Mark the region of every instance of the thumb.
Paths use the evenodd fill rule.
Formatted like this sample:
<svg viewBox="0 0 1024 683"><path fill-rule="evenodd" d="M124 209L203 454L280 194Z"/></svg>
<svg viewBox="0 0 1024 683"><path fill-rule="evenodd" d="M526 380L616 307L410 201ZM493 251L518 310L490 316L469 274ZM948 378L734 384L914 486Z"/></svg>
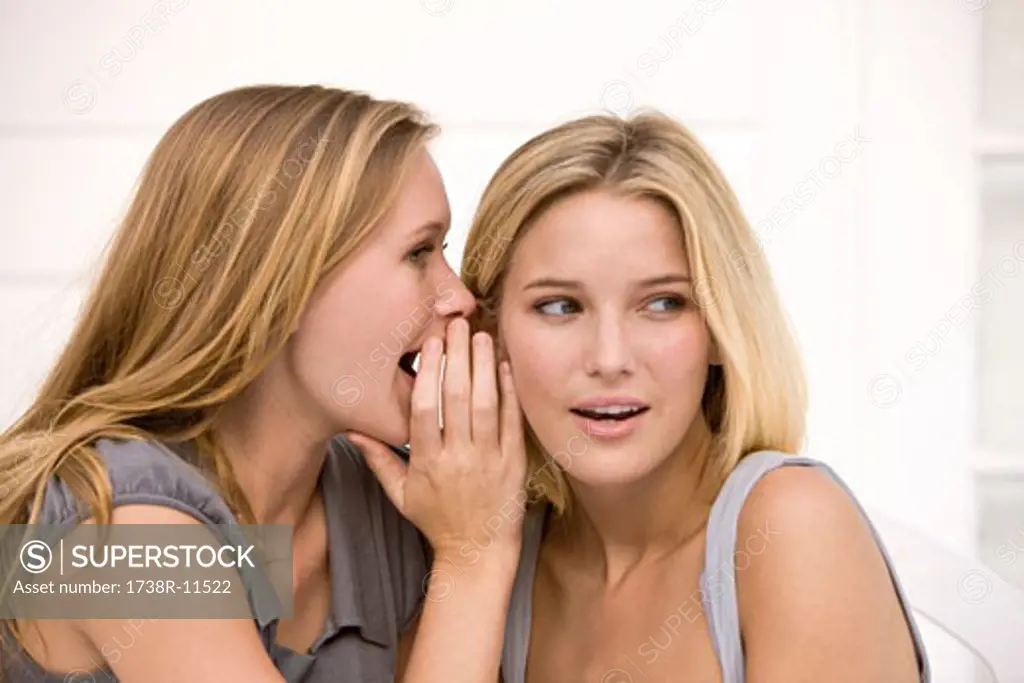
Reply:
<svg viewBox="0 0 1024 683"><path fill-rule="evenodd" d="M377 440L355 432L347 432L344 436L362 452L368 465L377 478L388 497L398 510L404 515L404 491L407 474L407 466L388 446Z"/></svg>

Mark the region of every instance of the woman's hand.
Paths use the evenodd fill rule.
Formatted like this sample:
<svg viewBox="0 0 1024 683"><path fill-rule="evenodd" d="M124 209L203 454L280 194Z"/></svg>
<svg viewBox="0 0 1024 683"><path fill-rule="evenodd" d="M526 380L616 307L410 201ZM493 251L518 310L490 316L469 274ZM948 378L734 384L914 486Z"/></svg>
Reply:
<svg viewBox="0 0 1024 683"><path fill-rule="evenodd" d="M360 434L347 435L360 448L391 501L430 540L436 555L456 564L475 564L482 554L499 553L518 558L526 495L525 488L526 461L520 411L507 362L496 372L494 343L488 334L479 331L470 341L469 324L461 318L448 323L445 376L441 387L442 340L430 337L422 348L420 366L412 393L410 455L408 466L381 443ZM443 433L438 423L438 393L443 395Z"/></svg>

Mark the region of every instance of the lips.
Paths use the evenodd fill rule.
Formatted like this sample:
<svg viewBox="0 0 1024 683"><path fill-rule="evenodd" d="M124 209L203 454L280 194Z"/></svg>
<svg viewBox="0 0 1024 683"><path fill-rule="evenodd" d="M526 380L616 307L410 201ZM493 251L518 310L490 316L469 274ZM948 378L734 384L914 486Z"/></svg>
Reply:
<svg viewBox="0 0 1024 683"><path fill-rule="evenodd" d="M636 432L644 421L643 415L650 410L650 405L633 397L619 396L606 396L588 399L580 402L570 408L580 429L590 438L598 439L607 443L623 440Z"/></svg>
<svg viewBox="0 0 1024 683"><path fill-rule="evenodd" d="M622 397L610 396L608 397L598 397L582 401L569 409L572 413L589 420L618 422L625 421L638 416L646 412L650 409L649 405L637 399L630 397Z"/></svg>

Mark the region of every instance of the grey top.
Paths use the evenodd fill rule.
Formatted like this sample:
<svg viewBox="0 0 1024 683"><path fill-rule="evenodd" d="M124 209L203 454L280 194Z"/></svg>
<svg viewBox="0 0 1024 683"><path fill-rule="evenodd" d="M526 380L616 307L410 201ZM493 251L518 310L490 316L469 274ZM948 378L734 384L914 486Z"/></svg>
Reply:
<svg viewBox="0 0 1024 683"><path fill-rule="evenodd" d="M320 480L327 520L331 598L330 615L320 636L307 653L297 653L274 643L278 620L260 616L259 605L250 600L265 648L288 683L381 683L393 681L398 637L422 607L422 585L430 564L429 547L415 527L393 507L356 447L342 438L334 439ZM237 522L225 502L195 465L194 451L185 447L138 441L113 441L104 439L95 444L109 467L114 505L139 504L161 505L175 508L209 524L229 524ZM54 480L47 486L41 523L60 524L77 521L78 502L64 483ZM67 673L46 671L24 651L11 660L11 683L67 683ZM118 679L105 667L92 671L92 680L112 682ZM83 671L71 675L76 681L89 679ZM394 449L406 458L406 450Z"/></svg>
<svg viewBox="0 0 1024 683"><path fill-rule="evenodd" d="M909 623L917 655L921 683L931 683L931 674L923 642L902 587L892 567L891 559L877 531L849 488L827 464L809 458L792 456L774 451L759 451L744 457L728 477L712 506L707 526L705 563L700 580L700 591L711 637L721 667L723 683L745 683L744 658L735 581L717 581L715 591L709 585L716 578L709 574L709 568L734 567L739 512L750 492L761 477L778 467L797 465L817 467L831 476L854 501L867 523L882 552L903 609ZM510 603L502 662L503 683L525 683L532 614L533 582L548 508L539 506L530 511L524 522L523 549Z"/></svg>

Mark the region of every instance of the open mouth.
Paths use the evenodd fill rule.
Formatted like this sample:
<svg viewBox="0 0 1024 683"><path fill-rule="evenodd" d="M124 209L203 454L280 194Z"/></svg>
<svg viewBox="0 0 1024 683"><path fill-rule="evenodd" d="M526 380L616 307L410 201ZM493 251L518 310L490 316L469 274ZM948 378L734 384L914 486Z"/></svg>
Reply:
<svg viewBox="0 0 1024 683"><path fill-rule="evenodd" d="M587 419L602 421L624 421L642 414L648 411L651 407L643 405L616 406L612 405L585 409L581 408L574 408L570 409L571 412Z"/></svg>
<svg viewBox="0 0 1024 683"><path fill-rule="evenodd" d="M417 371L419 360L420 351L418 349L402 354L399 360L398 365L401 370L414 379L417 375Z"/></svg>

